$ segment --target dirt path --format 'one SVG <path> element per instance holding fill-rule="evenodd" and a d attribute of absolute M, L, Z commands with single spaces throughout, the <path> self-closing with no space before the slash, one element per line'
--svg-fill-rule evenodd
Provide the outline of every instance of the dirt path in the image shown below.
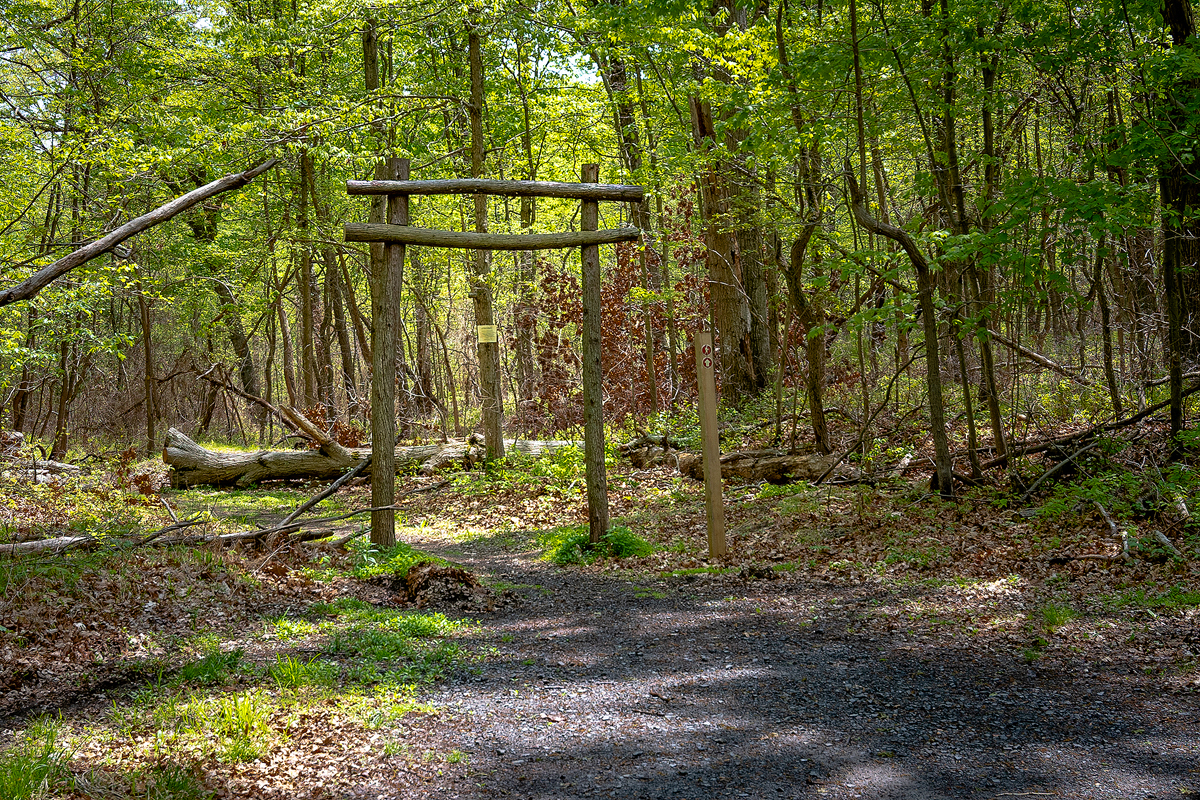
<path fill-rule="evenodd" d="M 997 797 L 1200 799 L 1200 700 L 1195 692 L 1168 693 L 1161 682 L 1083 658 L 1063 667 L 1026 662 L 990 643 L 861 625 L 864 613 L 896 598 L 885 587 L 844 587 L 795 580 L 682 579 L 640 586 L 594 573 L 564 572 L 525 553 L 507 553 L 486 544 L 463 545 L 432 539 L 412 543 L 425 551 L 441 552 L 494 581 L 517 584 L 524 601 L 482 617 L 498 648 L 481 674 L 443 684 L 429 700 L 448 712 L 432 733 L 470 758 L 466 778 L 437 787 L 434 797 L 772 798 L 798 797 L 919 799 Z"/>

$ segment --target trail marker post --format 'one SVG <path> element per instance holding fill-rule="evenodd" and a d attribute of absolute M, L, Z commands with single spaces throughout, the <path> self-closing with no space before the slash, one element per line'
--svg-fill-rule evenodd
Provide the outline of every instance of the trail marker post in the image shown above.
<path fill-rule="evenodd" d="M 702 457 L 705 491 L 707 531 L 710 558 L 724 556 L 727 551 L 726 545 L 719 435 L 717 420 L 715 376 L 715 353 L 711 331 L 702 331 L 695 333 L 694 345 L 699 394 L 700 417 L 702 437 Z"/>

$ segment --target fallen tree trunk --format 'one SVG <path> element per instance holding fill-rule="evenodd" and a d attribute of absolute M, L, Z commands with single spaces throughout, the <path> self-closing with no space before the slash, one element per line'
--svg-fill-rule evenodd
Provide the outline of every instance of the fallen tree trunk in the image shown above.
<path fill-rule="evenodd" d="M 0 545 L 0 555 L 12 556 L 45 553 L 59 553 L 71 549 L 98 544 L 97 540 L 89 535 L 75 535 L 71 536 L 63 536 L 46 539 Z"/>
<path fill-rule="evenodd" d="M 748 450 L 723 454 L 720 459 L 722 478 L 736 477 L 748 482 L 764 481 L 775 484 L 783 484 L 804 481 L 816 481 L 841 460 L 835 455 L 824 456 L 816 454 L 790 455 L 777 450 Z M 703 480 L 703 468 L 702 459 L 698 454 L 680 453 L 678 459 L 680 473 L 696 480 Z M 856 479 L 858 475 L 856 470 L 843 466 L 840 472 L 833 473 L 839 478 Z"/>
<path fill-rule="evenodd" d="M 200 446 L 174 427 L 167 434 L 162 458 L 170 468 L 171 485 L 175 488 L 203 485 L 243 487 L 266 481 L 285 480 L 335 480 L 371 456 L 371 448 L 346 448 L 328 441 L 316 449 L 305 450 L 215 451 Z M 447 468 L 470 468 L 483 459 L 483 447 L 475 438 L 444 443 L 396 448 L 396 470 L 407 470 L 417 466 L 423 475 Z M 540 456 L 579 443 L 567 441 L 523 441 L 505 440 L 506 448 L 532 456 Z"/>

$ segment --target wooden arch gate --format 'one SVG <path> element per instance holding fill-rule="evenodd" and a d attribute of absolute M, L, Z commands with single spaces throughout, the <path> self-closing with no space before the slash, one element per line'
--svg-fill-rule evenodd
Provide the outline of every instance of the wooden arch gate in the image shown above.
<path fill-rule="evenodd" d="M 347 182 L 347 192 L 352 195 L 387 195 L 386 222 L 344 224 L 344 241 L 382 243 L 386 250 L 384 258 L 372 260 L 372 407 L 395 407 L 395 322 L 382 312 L 387 295 L 400 295 L 400 277 L 407 244 L 487 251 L 557 249 L 579 246 L 582 254 L 584 440 L 590 540 L 596 543 L 607 530 L 609 517 L 605 468 L 602 408 L 600 257 L 599 245 L 638 240 L 642 232 L 635 228 L 597 230 L 599 201 L 642 202 L 644 189 L 638 186 L 599 184 L 599 165 L 583 164 L 579 184 L 533 181 L 507 181 L 483 179 L 409 180 L 409 162 L 405 159 L 389 159 L 386 179 Z M 409 226 L 408 199 L 412 195 L 471 194 L 478 198 L 488 195 L 574 199 L 581 200 L 581 231 L 547 234 L 502 234 L 450 231 Z M 372 513 L 372 542 L 394 542 L 394 484 L 395 414 L 377 414 L 372 412 L 372 506 L 378 510 Z M 484 405 L 485 444 L 489 458 L 503 455 L 498 338 L 488 303 L 486 318 L 481 320 L 477 301 L 477 334 Z"/>

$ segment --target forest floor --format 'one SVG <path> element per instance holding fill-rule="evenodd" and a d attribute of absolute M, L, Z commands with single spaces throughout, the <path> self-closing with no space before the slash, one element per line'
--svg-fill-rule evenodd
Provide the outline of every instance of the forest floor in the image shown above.
<path fill-rule="evenodd" d="M 589 560 L 570 546 L 586 515 L 580 475 L 525 466 L 440 479 L 404 478 L 399 549 L 377 554 L 359 545 L 344 553 L 279 541 L 238 549 L 180 546 L 4 561 L 0 635 L 0 796 L 19 797 L 10 773 L 34 771 L 50 796 L 94 798 L 597 798 L 1200 798 L 1200 537 L 1190 525 L 1166 529 L 1184 558 L 1165 558 L 1143 520 L 1131 562 L 1074 558 L 1120 552 L 1109 526 L 1092 504 L 1065 502 L 1061 491 L 1019 508 L 993 489 L 949 503 L 927 496 L 917 482 L 877 487 L 727 486 L 731 556 L 706 560 L 702 487 L 665 469 L 611 471 L 612 518 L 654 547 L 649 554 Z M 276 521 L 313 489 L 163 492 L 180 516 L 204 509 L 231 528 Z M 449 579 L 410 595 L 395 574 L 428 557 L 463 568 L 482 584 L 474 589 Z M 316 514 L 367 505 L 365 487 L 326 500 Z M 352 520 L 329 527 L 338 534 L 361 524 Z"/>

